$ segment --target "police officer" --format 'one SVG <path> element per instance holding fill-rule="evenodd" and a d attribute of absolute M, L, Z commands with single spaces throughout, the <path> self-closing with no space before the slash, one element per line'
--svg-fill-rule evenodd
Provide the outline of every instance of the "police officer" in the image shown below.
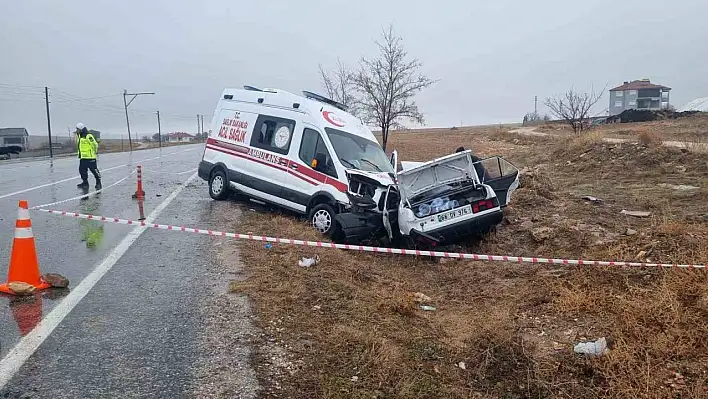
<path fill-rule="evenodd" d="M 93 135 L 91 134 L 83 123 L 76 124 L 77 143 L 78 155 L 80 160 L 79 167 L 79 171 L 82 181 L 77 187 L 85 189 L 89 188 L 88 177 L 88 170 L 90 170 L 94 176 L 96 180 L 95 188 L 98 190 L 102 188 L 100 172 L 97 167 L 97 161 L 98 143 Z"/>

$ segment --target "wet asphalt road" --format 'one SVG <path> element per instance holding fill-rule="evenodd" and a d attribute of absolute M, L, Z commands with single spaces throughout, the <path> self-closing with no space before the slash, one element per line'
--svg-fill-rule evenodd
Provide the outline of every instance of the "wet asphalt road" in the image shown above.
<path fill-rule="evenodd" d="M 74 197 L 83 193 L 75 185 L 79 183 L 77 161 L 74 157 L 57 159 L 53 162 L 46 161 L 0 164 L 0 279 L 5 281 L 19 199 L 29 200 L 30 207 Z M 80 282 L 132 228 L 120 225 L 103 225 L 101 239 L 91 245 L 86 240 L 87 236 L 102 226 L 96 223 L 32 212 L 31 215 L 41 273 L 55 272 L 62 274 L 75 283 Z M 162 199 L 155 194 L 168 194 L 178 183 L 189 178 L 190 174 L 174 175 L 150 173 L 150 169 L 177 172 L 193 169 L 199 161 L 201 146 L 190 146 L 141 151 L 99 155 L 99 161 L 104 187 L 132 173 L 138 163 L 143 164 L 146 191 L 148 195 L 144 204 L 144 212 L 149 213 Z M 88 199 L 73 201 L 51 207 L 60 210 L 136 219 L 139 214 L 137 204 L 130 196 L 135 192 L 136 179 L 133 175 L 122 183 Z M 10 307 L 13 302 L 4 294 L 0 299 L 0 356 L 4 356 L 19 338 L 20 332 Z M 50 298 L 42 298 L 42 313 L 47 314 L 57 302 Z M 93 187 L 94 181 L 91 175 L 88 180 Z M 57 184 L 47 185 L 59 181 L 64 181 Z M 33 190 L 14 194 L 29 189 Z"/>
<path fill-rule="evenodd" d="M 199 348 L 199 335 L 204 316 L 199 304 L 210 294 L 204 271 L 210 267 L 211 237 L 147 229 L 44 342 L 0 393 L 0 397 L 67 397 L 184 397 L 195 385 L 195 360 L 206 355 Z M 31 213 L 41 271 L 59 273 L 70 279 L 73 288 L 96 267 L 134 227 L 54 216 L 34 211 Z M 0 276 L 4 282 L 17 207 L 17 199 L 28 199 L 33 206 L 81 195 L 77 188 L 77 159 L 64 158 L 53 161 L 0 164 Z M 192 176 L 202 154 L 203 146 L 194 145 L 125 153 L 100 155 L 99 160 L 104 188 L 126 176 L 140 163 L 143 167 L 145 199 L 144 212 L 146 216 L 173 191 Z M 0 358 L 4 357 L 24 336 L 67 295 L 69 291 L 49 290 L 40 295 L 22 299 L 0 296 Z M 215 207 L 229 206 L 210 200 L 205 183 L 196 177 L 156 219 L 156 223 L 213 227 Z M 133 219 L 138 219 L 138 205 L 130 196 L 135 192 L 135 174 L 125 181 L 95 196 L 48 207 L 55 209 Z"/>

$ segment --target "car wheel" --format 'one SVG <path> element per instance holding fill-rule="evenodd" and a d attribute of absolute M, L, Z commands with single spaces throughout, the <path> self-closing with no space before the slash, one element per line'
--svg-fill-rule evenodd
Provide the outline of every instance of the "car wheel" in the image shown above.
<path fill-rule="evenodd" d="M 229 188 L 227 179 L 225 173 L 220 169 L 213 172 L 210 178 L 209 183 L 209 193 L 212 199 L 217 200 L 223 200 L 229 197 Z"/>
<path fill-rule="evenodd" d="M 316 205 L 310 212 L 309 219 L 312 226 L 319 232 L 332 238 L 334 237 L 337 230 L 337 223 L 335 219 L 336 214 L 333 208 L 328 204 L 324 203 Z"/>

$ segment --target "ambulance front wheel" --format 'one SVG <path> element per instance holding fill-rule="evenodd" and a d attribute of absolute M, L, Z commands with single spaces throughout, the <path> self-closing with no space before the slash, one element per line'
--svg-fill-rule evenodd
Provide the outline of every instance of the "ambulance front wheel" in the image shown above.
<path fill-rule="evenodd" d="M 337 223 L 335 219 L 336 212 L 333 207 L 326 203 L 322 203 L 315 206 L 310 212 L 309 218 L 310 222 L 315 229 L 321 233 L 331 238 L 334 238 L 337 228 Z"/>
<path fill-rule="evenodd" d="M 228 182 L 225 173 L 221 170 L 215 170 L 212 174 L 209 181 L 209 193 L 212 199 L 217 200 L 223 200 L 229 197 L 229 191 Z"/>

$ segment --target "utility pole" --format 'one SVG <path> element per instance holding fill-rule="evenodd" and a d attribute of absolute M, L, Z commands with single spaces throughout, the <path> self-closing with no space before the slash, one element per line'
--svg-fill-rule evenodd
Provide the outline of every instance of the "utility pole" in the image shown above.
<path fill-rule="evenodd" d="M 200 126 L 200 116 L 201 115 L 197 114 L 197 141 L 200 141 L 201 137 Z"/>
<path fill-rule="evenodd" d="M 204 115 L 201 115 L 201 130 L 203 137 L 204 135 Z M 204 136 L 203 138 L 205 138 Z"/>
<path fill-rule="evenodd" d="M 158 127 L 158 137 L 159 145 L 160 149 L 162 147 L 161 128 L 160 116 L 160 112 L 159 109 L 156 113 L 157 117 Z"/>
<path fill-rule="evenodd" d="M 538 116 L 537 109 L 537 96 L 535 96 L 534 99 L 534 115 L 537 116 Z"/>
<path fill-rule="evenodd" d="M 50 158 L 53 158 L 53 153 L 51 133 L 51 126 L 50 113 L 49 102 L 48 87 L 45 86 L 45 96 L 46 112 L 47 120 L 48 132 L 49 146 L 49 150 Z"/>
<path fill-rule="evenodd" d="M 128 93 L 126 88 L 124 89 L 123 94 L 125 112 L 129 143 L 130 150 L 132 153 L 132 141 L 130 129 L 128 110 L 128 106 L 134 101 L 137 96 L 142 95 L 154 95 L 154 92 L 148 92 Z M 132 96 L 131 100 L 127 102 L 127 96 Z"/>

